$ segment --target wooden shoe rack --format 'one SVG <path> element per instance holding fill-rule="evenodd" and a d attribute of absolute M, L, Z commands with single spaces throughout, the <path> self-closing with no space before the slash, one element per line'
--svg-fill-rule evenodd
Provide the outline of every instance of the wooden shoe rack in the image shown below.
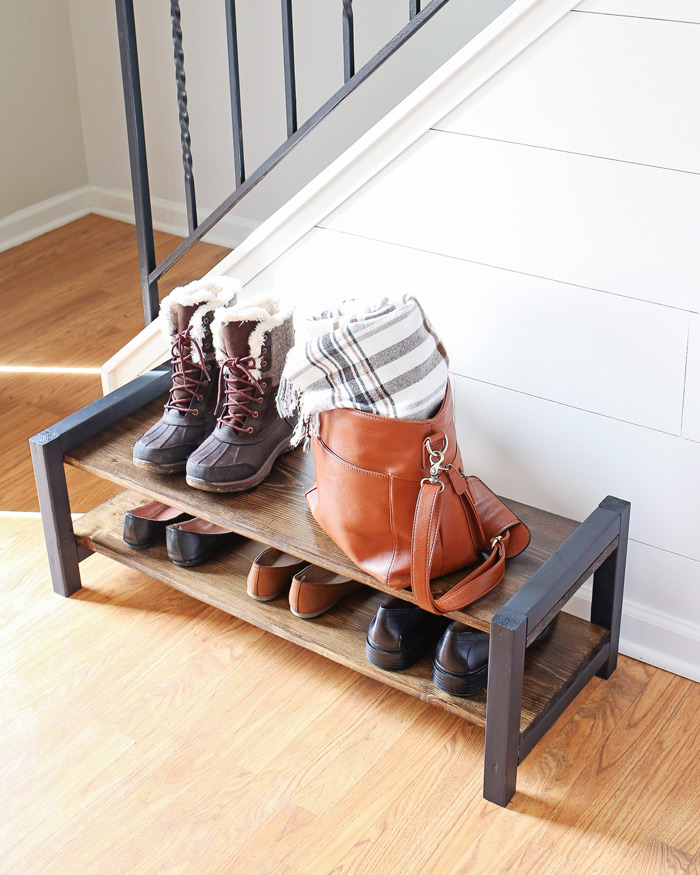
<path fill-rule="evenodd" d="M 594 675 L 608 678 L 616 666 L 629 514 L 629 503 L 609 496 L 582 524 L 516 502 L 506 501 L 532 531 L 532 543 L 522 556 L 509 561 L 505 579 L 497 588 L 464 611 L 449 615 L 491 634 L 488 690 L 466 700 L 442 692 L 432 684 L 432 652 L 409 670 L 392 673 L 381 671 L 365 660 L 365 630 L 386 592 L 413 601 L 410 592 L 392 592 L 352 564 L 316 524 L 307 508 L 303 492 L 314 480 L 313 459 L 299 450 L 278 459 L 268 480 L 247 494 L 217 495 L 188 488 L 182 475 L 163 477 L 138 470 L 130 460 L 135 440 L 159 417 L 170 374 L 157 369 L 98 401 L 30 440 L 54 590 L 67 597 L 80 588 L 79 562 L 94 551 L 140 570 L 189 595 L 375 679 L 485 727 L 484 797 L 505 806 L 515 791 L 517 765 Z M 245 580 L 251 562 L 263 545 L 273 546 L 367 584 L 314 621 L 296 618 L 283 599 L 261 603 L 247 597 Z M 154 498 L 234 530 L 242 536 L 237 546 L 195 568 L 178 568 L 168 560 L 164 545 L 134 552 L 121 539 L 124 511 Z M 65 463 L 121 485 L 125 491 L 72 523 L 65 476 Z M 560 612 L 551 638 L 534 648 L 526 648 L 585 580 L 594 575 L 591 622 Z M 435 591 L 448 586 L 453 575 L 435 582 Z"/>

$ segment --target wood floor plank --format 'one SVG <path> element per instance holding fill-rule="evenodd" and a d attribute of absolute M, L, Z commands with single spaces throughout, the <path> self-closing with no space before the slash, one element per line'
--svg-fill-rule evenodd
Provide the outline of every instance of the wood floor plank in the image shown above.
<path fill-rule="evenodd" d="M 191 710 L 189 715 L 180 710 L 164 718 L 167 725 L 176 726 L 199 744 L 240 765 L 261 772 L 278 757 L 294 736 L 297 727 L 301 731 L 316 720 L 322 720 L 323 709 L 342 695 L 354 678 L 350 671 L 328 663 L 320 657 L 266 634 L 252 659 L 233 675 L 221 676 L 209 685 L 207 693 L 210 708 Z"/>
<path fill-rule="evenodd" d="M 572 870 L 573 862 L 565 859 L 561 856 L 540 847 L 534 843 L 529 843 L 513 864 L 507 871 L 509 875 L 519 875 L 530 872 L 540 875 L 568 875 Z"/>
<path fill-rule="evenodd" d="M 700 851 L 692 858 L 691 862 L 686 870 L 686 875 L 700 875 Z"/>
<path fill-rule="evenodd" d="M 379 820 L 402 793 L 426 768 L 425 755 L 416 755 L 416 744 L 420 743 L 430 754 L 430 767 L 432 771 L 449 770 L 452 766 L 455 747 L 459 750 L 459 761 L 477 773 L 483 756 L 482 743 L 477 729 L 452 716 L 419 705 L 420 711 L 416 719 L 399 734 L 395 734 L 393 744 L 377 759 L 373 768 L 363 774 L 341 794 L 333 807 L 310 822 L 299 826 L 291 835 L 273 831 L 268 837 L 278 849 L 280 857 L 297 871 L 317 875 L 334 871 L 357 842 Z M 411 836 L 414 820 L 410 819 L 400 826 L 400 835 Z"/>
<path fill-rule="evenodd" d="M 292 741 L 277 760 L 271 762 L 261 773 L 266 779 L 279 775 L 280 759 L 284 764 L 284 772 L 291 770 L 295 777 L 293 784 L 293 798 L 297 804 L 314 813 L 323 815 L 333 810 L 350 789 L 372 771 L 394 742 L 397 733 L 411 725 L 426 706 L 364 677 L 353 678 L 342 698 L 336 700 L 323 711 L 317 722 Z"/>
<path fill-rule="evenodd" d="M 23 841 L 41 823 L 49 819 L 55 830 L 57 811 L 72 812 L 77 804 L 76 797 L 84 795 L 86 785 L 108 765 L 120 758 L 133 744 L 132 740 L 115 731 L 110 731 L 98 722 L 71 708 L 54 705 L 50 708 L 23 710 L 13 722 L 13 733 L 4 733 L 2 751 L 0 755 L 0 809 L 4 812 L 0 822 L 0 847 L 7 848 Z M 56 774 L 61 774 L 62 781 L 53 780 Z"/>
<path fill-rule="evenodd" d="M 618 669 L 609 682 L 595 682 L 584 696 L 567 709 L 548 734 L 519 768 L 517 792 L 508 810 L 523 815 L 518 819 L 509 818 L 508 829 L 504 831 L 502 818 L 494 814 L 495 808 L 477 797 L 472 800 L 444 836 L 440 848 L 440 858 L 434 865 L 434 875 L 454 875 L 468 871 L 481 871 L 478 867 L 488 865 L 494 871 L 507 871 L 556 810 L 559 803 L 574 786 L 590 760 L 581 756 L 581 750 L 597 751 L 647 685 L 654 670 L 644 664 L 622 658 Z M 497 848 L 499 870 L 493 861 L 485 863 Z"/>
<path fill-rule="evenodd" d="M 475 803 L 481 794 L 481 776 L 468 760 L 460 756 L 465 740 L 463 733 L 457 733 L 448 740 L 449 767 L 445 768 L 441 759 L 435 762 L 430 751 L 425 752 L 423 768 L 366 833 L 362 835 L 333 871 L 338 873 L 371 872 L 386 875 L 396 872 L 409 874 L 430 871 L 435 860 L 441 855 L 443 839 L 456 822 L 463 822 L 464 808 L 474 802 L 480 809 L 489 806 L 486 802 Z M 449 812 L 436 819 L 435 812 L 440 811 L 445 799 L 451 799 Z M 405 832 L 401 825 L 412 822 L 410 833 Z"/>
<path fill-rule="evenodd" d="M 641 847 L 630 863 L 629 867 L 625 871 L 625 875 L 658 875 L 662 873 L 666 875 L 681 875 L 687 871 L 692 861 L 691 855 L 669 845 L 654 839 L 647 842 Z"/>
<path fill-rule="evenodd" d="M 45 842 L 28 860 L 30 871 L 44 871 L 97 873 L 114 872 L 190 872 L 194 859 L 202 862 L 201 872 L 207 872 L 207 854 L 215 861 L 225 855 L 228 843 L 240 830 L 249 831 L 278 804 L 282 789 L 274 794 L 268 785 L 263 793 L 254 776 L 180 738 L 174 738 L 163 733 L 171 742 L 159 757 L 151 756 L 149 762 L 140 761 L 103 795 L 89 815 L 69 820 L 62 835 L 52 837 L 56 844 L 52 849 Z M 203 833 L 208 837 L 196 858 L 193 854 Z"/>
<path fill-rule="evenodd" d="M 574 848 L 591 856 L 605 853 L 604 847 L 594 847 L 599 831 L 615 836 L 614 824 L 619 824 L 618 814 L 634 807 L 634 800 L 629 790 L 630 778 L 661 735 L 662 743 L 668 744 L 669 736 L 663 731 L 668 720 L 676 721 L 676 715 L 684 705 L 680 695 L 683 688 L 683 679 L 655 671 L 642 693 L 618 725 L 592 755 L 577 781 L 554 811 L 535 839 L 539 845 L 565 855 L 574 854 Z M 641 829 L 651 811 L 646 809 L 644 818 L 636 822 Z M 590 804 L 592 794 L 596 799 L 596 805 Z M 654 804 L 658 803 L 658 796 L 654 796 Z"/>
<path fill-rule="evenodd" d="M 700 707 L 700 685 L 678 677 L 681 702 L 672 714 L 675 731 L 672 737 L 662 731 L 650 731 L 653 742 L 625 780 L 624 791 L 615 810 L 605 818 L 605 830 L 612 843 L 639 846 L 651 837 L 658 839 L 660 828 L 670 808 L 681 809 L 694 808 L 696 815 L 700 810 L 700 763 L 688 760 L 686 755 L 688 748 L 695 749 L 700 745 L 700 723 L 697 718 Z M 688 847 L 676 849 L 691 858 L 699 846 L 700 828 L 696 822 L 695 828 L 688 838 Z M 588 853 L 592 862 L 605 858 L 606 862 L 610 859 L 610 852 L 604 853 L 599 846 Z M 601 829 L 601 814 L 591 822 L 595 833 Z M 666 765 L 662 772 L 655 766 L 662 758 Z M 661 840 L 660 845 L 672 846 Z"/>

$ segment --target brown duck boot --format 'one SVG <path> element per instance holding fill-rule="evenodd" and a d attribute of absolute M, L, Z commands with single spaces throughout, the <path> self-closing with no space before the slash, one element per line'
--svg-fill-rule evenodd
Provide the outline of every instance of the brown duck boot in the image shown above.
<path fill-rule="evenodd" d="M 161 303 L 159 319 L 163 331 L 171 342 L 172 385 L 163 415 L 134 445 L 133 460 L 137 467 L 155 473 L 172 473 L 184 471 L 187 459 L 191 452 L 203 442 L 215 427 L 216 391 L 218 379 L 218 364 L 215 356 L 211 327 L 214 309 L 234 303 L 240 286 L 236 281 L 228 277 L 208 277 L 172 291 Z"/>
<path fill-rule="evenodd" d="M 186 481 L 190 486 L 210 492 L 235 492 L 251 489 L 267 477 L 277 457 L 291 448 L 290 438 L 296 422 L 280 418 L 275 401 L 286 356 L 294 341 L 294 332 L 291 312 L 279 312 L 277 301 L 267 298 L 253 298 L 231 308 L 216 311 L 213 332 L 217 355 L 221 366 L 219 397 L 223 402 L 215 429 L 209 437 L 187 460 Z"/>

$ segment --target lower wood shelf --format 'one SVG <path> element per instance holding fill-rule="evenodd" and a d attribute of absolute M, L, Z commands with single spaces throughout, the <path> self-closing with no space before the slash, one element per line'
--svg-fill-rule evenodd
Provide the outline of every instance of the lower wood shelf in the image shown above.
<path fill-rule="evenodd" d="M 368 676 L 477 724 L 486 725 L 486 691 L 470 698 L 455 697 L 438 690 L 432 683 L 432 651 L 428 651 L 416 665 L 403 672 L 384 672 L 374 667 L 365 659 L 365 635 L 370 622 L 385 594 L 367 586 L 345 598 L 329 612 L 312 620 L 303 620 L 293 615 L 284 596 L 270 602 L 257 602 L 246 595 L 246 577 L 251 563 L 262 548 L 262 543 L 241 537 L 236 545 L 194 568 L 180 568 L 169 561 L 164 544 L 138 551 L 128 547 L 121 538 L 124 511 L 144 503 L 146 498 L 139 493 L 127 491 L 74 521 L 76 540 L 85 547 L 145 573 L 193 597 Z M 563 695 L 593 654 L 604 645 L 608 634 L 604 629 L 562 612 L 558 617 L 553 634 L 546 643 L 529 649 L 526 656 L 520 731 L 524 732 L 542 712 L 549 710 Z"/>

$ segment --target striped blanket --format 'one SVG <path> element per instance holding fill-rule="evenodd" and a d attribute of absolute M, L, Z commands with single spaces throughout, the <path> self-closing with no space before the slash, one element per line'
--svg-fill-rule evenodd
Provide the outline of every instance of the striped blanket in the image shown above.
<path fill-rule="evenodd" d="M 336 311 L 327 311 L 304 321 L 296 343 L 287 357 L 277 398 L 277 406 L 282 417 L 299 416 L 292 442 L 296 443 L 318 430 L 318 413 L 335 408 L 350 408 L 390 417 L 413 420 L 429 418 L 437 411 L 446 391 L 448 376 L 448 358 L 443 346 L 415 298 L 406 296 L 397 300 L 384 299 L 368 307 L 356 301 L 345 302 Z"/>

